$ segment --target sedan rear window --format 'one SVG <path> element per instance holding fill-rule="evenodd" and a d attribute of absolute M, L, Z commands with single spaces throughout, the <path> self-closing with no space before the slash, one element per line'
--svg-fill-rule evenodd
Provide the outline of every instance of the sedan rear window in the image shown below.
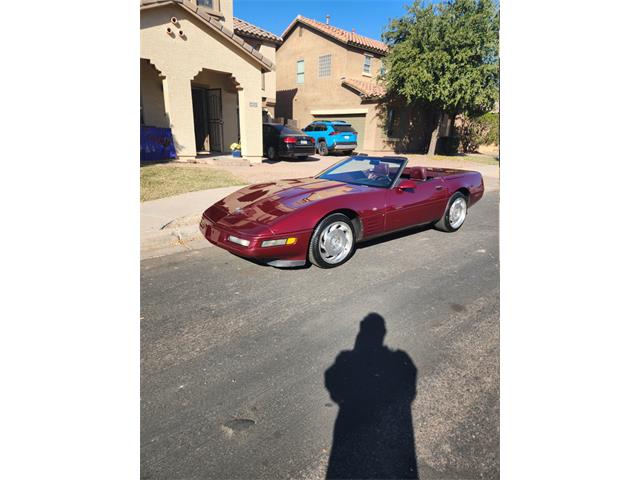
<path fill-rule="evenodd" d="M 288 135 L 305 135 L 303 134 L 305 133 L 300 130 L 296 129 L 286 126 L 284 126 L 280 131 L 281 134 Z"/>

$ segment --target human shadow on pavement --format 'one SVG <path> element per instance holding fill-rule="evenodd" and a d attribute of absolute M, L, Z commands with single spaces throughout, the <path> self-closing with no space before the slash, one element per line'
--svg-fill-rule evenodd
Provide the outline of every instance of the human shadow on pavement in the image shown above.
<path fill-rule="evenodd" d="M 376 313 L 370 313 L 361 322 L 353 350 L 340 352 L 334 363 L 325 373 L 325 385 L 333 401 L 339 405 L 339 412 L 335 422 L 332 447 L 326 474 L 326 479 L 417 479 L 418 475 L 413 430 L 411 404 L 416 394 L 416 367 L 407 353 L 401 350 L 392 350 L 382 344 L 386 331 L 384 318 Z"/>

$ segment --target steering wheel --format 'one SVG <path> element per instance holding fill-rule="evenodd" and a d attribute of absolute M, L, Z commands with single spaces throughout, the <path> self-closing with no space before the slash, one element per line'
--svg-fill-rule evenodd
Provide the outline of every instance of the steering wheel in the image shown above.
<path fill-rule="evenodd" d="M 376 174 L 372 172 L 368 175 L 368 179 L 371 180 L 376 183 L 380 184 L 384 184 L 391 183 L 391 178 L 387 175 L 381 176 L 383 175 L 376 175 Z"/>

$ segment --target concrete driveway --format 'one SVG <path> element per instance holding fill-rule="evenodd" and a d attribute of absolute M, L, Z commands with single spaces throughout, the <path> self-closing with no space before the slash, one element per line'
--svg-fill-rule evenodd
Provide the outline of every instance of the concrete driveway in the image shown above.
<path fill-rule="evenodd" d="M 217 248 L 196 249 L 141 262 L 141 478 L 273 478 L 322 479 L 327 471 L 366 475 L 372 468 L 386 476 L 438 479 L 499 478 L 499 335 L 498 192 L 489 192 L 470 212 L 463 229 L 451 235 L 425 228 L 362 245 L 348 263 L 336 269 L 280 270 L 251 263 Z M 384 325 L 387 334 L 382 339 L 380 325 Z"/>

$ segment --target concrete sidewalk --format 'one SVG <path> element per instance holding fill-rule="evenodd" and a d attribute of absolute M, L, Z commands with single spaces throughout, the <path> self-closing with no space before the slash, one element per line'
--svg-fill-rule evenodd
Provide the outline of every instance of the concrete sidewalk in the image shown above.
<path fill-rule="evenodd" d="M 198 226 L 202 213 L 208 207 L 243 186 L 233 186 L 187 193 L 161 199 L 140 203 L 141 233 L 141 259 L 163 256 L 186 250 L 202 248 L 211 245 L 200 234 Z M 273 163 L 264 163 L 252 166 L 244 165 L 212 165 L 212 167 L 226 170 L 250 183 L 268 182 L 284 178 L 301 178 L 315 175 L 344 158 L 335 156 L 321 157 L 315 156 L 304 162 L 280 161 Z M 483 175 L 486 191 L 495 191 L 499 189 L 499 166 L 472 162 L 472 156 L 459 159 L 454 157 L 451 161 L 434 160 L 420 154 L 407 154 L 410 165 L 421 165 L 437 167 L 465 169 L 478 171 Z M 369 152 L 370 156 L 378 152 Z"/>
<path fill-rule="evenodd" d="M 200 234 L 198 227 L 202 212 L 212 204 L 244 186 L 233 186 L 186 193 L 161 199 L 144 202 L 140 203 L 141 251 L 141 259 L 166 255 L 194 248 L 200 248 L 209 244 Z"/>

